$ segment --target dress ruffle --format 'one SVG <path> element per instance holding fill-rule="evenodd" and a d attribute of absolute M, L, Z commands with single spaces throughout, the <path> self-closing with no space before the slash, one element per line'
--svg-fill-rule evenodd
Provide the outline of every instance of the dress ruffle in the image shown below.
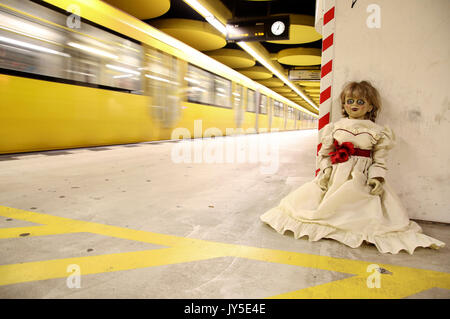
<path fill-rule="evenodd" d="M 398 254 L 402 249 L 412 255 L 415 249 L 419 247 L 438 249 L 444 247 L 445 243 L 421 233 L 421 227 L 411 220 L 408 230 L 399 232 L 392 232 L 381 235 L 370 235 L 362 234 L 340 229 L 326 225 L 315 223 L 302 222 L 297 220 L 285 213 L 282 209 L 275 207 L 268 211 L 260 217 L 261 220 L 275 229 L 278 233 L 283 234 L 287 231 L 293 232 L 296 239 L 307 236 L 309 241 L 317 241 L 323 238 L 333 239 L 342 243 L 352 248 L 357 248 L 365 241 L 375 245 L 378 250 L 382 253 Z"/>

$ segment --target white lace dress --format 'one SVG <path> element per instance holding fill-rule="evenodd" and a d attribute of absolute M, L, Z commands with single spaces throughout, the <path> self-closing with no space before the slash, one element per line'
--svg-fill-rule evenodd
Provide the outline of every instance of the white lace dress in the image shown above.
<path fill-rule="evenodd" d="M 384 191 L 381 196 L 370 195 L 371 187 L 367 185 L 368 178 L 379 177 L 385 178 L 387 152 L 394 146 L 394 134 L 389 128 L 380 126 L 369 120 L 359 120 L 344 118 L 335 123 L 331 123 L 324 127 L 321 140 L 322 146 L 318 154 L 318 162 L 321 170 L 315 179 L 302 185 L 281 200 L 280 204 L 263 214 L 260 219 L 282 234 L 288 230 L 294 233 L 296 239 L 307 235 L 311 242 L 330 237 L 353 248 L 359 247 L 364 241 L 374 244 L 380 252 L 395 254 L 405 249 L 411 255 L 417 247 L 439 248 L 446 246 L 443 242 L 423 234 L 421 228 L 417 223 L 410 221 L 407 212 L 387 181 L 383 186 Z M 340 144 L 351 141 L 356 149 L 371 150 L 371 157 L 350 155 L 347 161 L 332 164 L 329 153 L 335 151 L 335 140 Z M 327 191 L 323 191 L 318 185 L 318 181 L 326 167 L 333 167 Z"/>

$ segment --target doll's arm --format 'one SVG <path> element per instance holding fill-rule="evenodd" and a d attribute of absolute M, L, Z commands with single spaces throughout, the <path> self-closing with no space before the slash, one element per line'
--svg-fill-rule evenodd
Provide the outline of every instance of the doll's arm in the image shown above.
<path fill-rule="evenodd" d="M 333 123 L 328 123 L 323 129 L 322 136 L 320 140 L 321 144 L 321 148 L 318 152 L 317 165 L 320 170 L 318 177 L 318 182 L 319 186 L 322 190 L 326 191 L 328 186 L 328 182 L 330 178 L 332 170 L 332 165 L 330 157 L 328 154 L 334 150 L 334 146 L 333 131 L 334 126 Z"/>
<path fill-rule="evenodd" d="M 319 186 L 322 190 L 326 191 L 328 187 L 328 183 L 331 176 L 332 171 L 332 167 L 328 167 L 321 171 L 318 181 Z"/>
<path fill-rule="evenodd" d="M 395 137 L 393 133 L 389 128 L 385 127 L 385 129 L 380 133 L 381 135 L 376 145 L 374 146 L 372 156 L 372 164 L 369 168 L 368 173 L 368 185 L 372 187 L 371 194 L 374 195 L 380 195 L 383 190 L 383 185 L 387 170 L 387 159 L 389 150 L 394 146 L 395 142 Z"/>
<path fill-rule="evenodd" d="M 375 178 L 370 178 L 368 181 L 368 185 L 372 188 L 370 192 L 370 194 L 375 195 L 381 195 L 383 191 L 383 187 L 384 179 L 380 177 L 373 177 Z"/>
<path fill-rule="evenodd" d="M 321 147 L 317 154 L 317 169 L 318 167 L 322 173 L 327 167 L 331 168 L 332 166 L 331 160 L 328 154 L 334 150 L 334 146 L 333 131 L 334 127 L 333 123 L 328 123 L 324 128 L 320 139 Z"/>

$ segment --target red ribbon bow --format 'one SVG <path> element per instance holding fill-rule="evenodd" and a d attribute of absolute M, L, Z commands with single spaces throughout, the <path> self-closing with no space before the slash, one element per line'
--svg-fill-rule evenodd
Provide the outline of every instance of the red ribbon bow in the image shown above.
<path fill-rule="evenodd" d="M 355 153 L 355 149 L 353 143 L 349 142 L 343 142 L 340 146 L 339 143 L 335 140 L 334 139 L 335 151 L 331 152 L 327 155 L 330 155 L 331 161 L 333 164 L 345 162 L 349 159 L 349 156 L 354 154 Z"/>

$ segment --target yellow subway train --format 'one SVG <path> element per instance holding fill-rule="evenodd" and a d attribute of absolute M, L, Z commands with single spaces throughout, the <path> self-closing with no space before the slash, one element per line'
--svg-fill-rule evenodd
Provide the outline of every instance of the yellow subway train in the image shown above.
<path fill-rule="evenodd" d="M 175 128 L 187 128 L 191 138 L 201 137 L 208 128 L 217 128 L 225 135 L 228 129 L 239 129 L 245 133 L 315 128 L 317 124 L 317 115 L 303 108 L 282 96 L 141 21 L 101 1 L 50 0 L 46 1 L 0 0 L 0 154 L 132 143 L 180 138 L 172 134 Z"/>

